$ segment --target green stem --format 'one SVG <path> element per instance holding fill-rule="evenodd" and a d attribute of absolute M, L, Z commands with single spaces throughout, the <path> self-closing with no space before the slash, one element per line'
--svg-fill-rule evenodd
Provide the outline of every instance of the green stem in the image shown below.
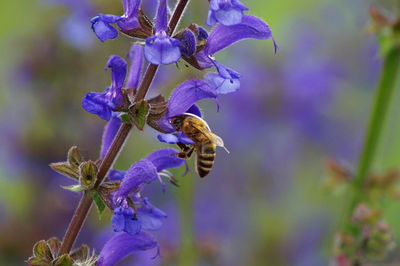
<path fill-rule="evenodd" d="M 381 71 L 380 78 L 375 93 L 366 133 L 362 152 L 360 158 L 356 174 L 352 184 L 352 190 L 353 190 L 348 208 L 345 214 L 343 230 L 349 232 L 356 233 L 358 229 L 349 222 L 356 205 L 362 201 L 364 196 L 363 187 L 364 181 L 372 166 L 380 140 L 386 119 L 387 118 L 390 106 L 390 100 L 394 92 L 396 85 L 396 80 L 399 68 L 400 60 L 400 47 L 395 47 L 384 57 L 383 66 Z"/>
<path fill-rule="evenodd" d="M 190 266 L 195 264 L 196 258 L 196 252 L 195 242 L 193 234 L 193 200 L 195 191 L 194 186 L 195 178 L 192 174 L 188 173 L 188 174 L 183 181 L 179 190 L 177 196 L 179 207 L 180 219 L 181 227 L 181 248 L 179 253 L 178 264 L 180 266 Z"/>

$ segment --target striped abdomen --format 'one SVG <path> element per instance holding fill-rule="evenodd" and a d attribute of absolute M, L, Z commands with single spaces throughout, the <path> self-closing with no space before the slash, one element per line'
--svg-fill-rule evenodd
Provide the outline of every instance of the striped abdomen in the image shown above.
<path fill-rule="evenodd" d="M 197 170 L 197 171 L 200 177 L 203 177 L 207 175 L 211 170 L 214 163 L 215 156 L 216 152 L 216 146 L 215 144 L 211 142 L 206 142 L 208 143 L 198 144 L 196 148 L 197 152 L 196 162 Z"/>

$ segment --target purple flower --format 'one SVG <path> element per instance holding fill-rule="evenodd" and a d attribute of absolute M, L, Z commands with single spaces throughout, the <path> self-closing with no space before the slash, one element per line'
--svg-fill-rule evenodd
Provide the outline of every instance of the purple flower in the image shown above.
<path fill-rule="evenodd" d="M 126 77 L 127 65 L 126 61 L 118 56 L 114 55 L 109 57 L 105 70 L 111 67 L 111 73 L 112 85 L 103 92 L 102 93 L 92 92 L 87 93 L 85 97 L 82 100 L 82 107 L 88 112 L 97 115 L 103 119 L 109 121 L 112 115 L 112 112 L 123 103 L 122 88 Z M 130 88 L 137 85 L 139 79 L 142 62 L 142 49 L 140 45 L 133 45 L 129 54 L 130 59 L 132 63 L 127 83 L 128 88 Z"/>
<path fill-rule="evenodd" d="M 144 50 L 144 54 L 147 61 L 151 63 L 156 65 L 163 64 L 170 64 L 178 61 L 181 56 L 180 45 L 180 41 L 176 39 L 169 37 L 167 33 L 167 7 L 166 0 L 160 0 L 159 3 L 156 22 L 156 30 L 155 35 L 146 39 L 146 42 Z"/>
<path fill-rule="evenodd" d="M 207 39 L 207 42 L 203 50 L 196 54 L 196 58 L 199 64 L 203 68 L 209 68 L 213 66 L 212 60 L 209 57 L 224 49 L 241 40 L 251 38 L 265 40 L 273 37 L 272 36 L 271 31 L 268 25 L 260 19 L 254 16 L 244 15 L 241 23 L 235 25 L 229 26 L 219 24 L 212 30 Z M 274 41 L 275 52 L 277 48 Z"/>
<path fill-rule="evenodd" d="M 134 235 L 132 235 L 125 233 L 121 233 L 116 235 L 107 242 L 103 248 L 99 256 L 98 265 L 103 266 L 113 265 L 115 264 L 131 253 L 135 251 L 141 251 L 151 249 L 157 247 L 157 243 L 155 239 L 151 235 L 146 233 L 142 231 Z"/>
<path fill-rule="evenodd" d="M 104 119 L 108 121 L 111 117 L 112 111 L 121 104 L 123 99 L 121 91 L 125 79 L 126 73 L 126 61 L 118 56 L 113 55 L 109 57 L 106 67 L 105 71 L 107 71 L 107 68 L 111 68 L 112 85 L 106 89 L 103 93 L 89 92 L 82 100 L 82 106 L 87 112 L 95 114 Z"/>
<path fill-rule="evenodd" d="M 142 230 L 152 231 L 157 230 L 162 227 L 162 219 L 164 219 L 168 216 L 165 213 L 151 204 L 148 198 L 139 198 L 135 200 L 134 204 L 141 204 L 141 205 L 136 212 L 129 206 L 127 200 L 123 200 L 120 205 L 114 209 L 114 213 L 111 219 L 113 228 L 115 232 L 119 232 L 123 231 L 129 234 L 133 235 L 138 233 Z"/>
<path fill-rule="evenodd" d="M 103 42 L 109 39 L 113 39 L 118 36 L 118 32 L 111 24 L 117 23 L 118 27 L 122 30 L 128 30 L 140 27 L 137 15 L 138 13 L 138 9 L 140 4 L 140 0 L 123 0 L 124 9 L 125 11 L 123 16 L 109 15 L 99 14 L 95 17 L 91 19 L 92 28 L 97 37 Z"/>
<path fill-rule="evenodd" d="M 130 167 L 122 181 L 121 186 L 115 194 L 116 201 L 120 201 L 125 198 L 134 190 L 139 188 L 145 184 L 150 183 L 158 179 L 161 183 L 164 191 L 165 185 L 163 182 L 161 176 L 164 175 L 160 172 L 168 168 L 176 168 L 181 166 L 185 161 L 175 156 L 178 152 L 177 150 L 169 148 L 158 150 L 152 153 L 142 160 L 137 162 Z"/>
<path fill-rule="evenodd" d="M 217 94 L 225 94 L 233 92 L 239 89 L 240 85 L 240 80 L 239 82 L 240 75 L 239 73 L 231 69 L 226 67 L 214 60 L 213 61 L 213 62 L 218 71 L 218 73 L 208 73 L 204 78 L 204 79 L 209 85 L 215 89 Z"/>
<path fill-rule="evenodd" d="M 141 228 L 140 222 L 138 220 L 132 208 L 131 208 L 127 206 L 125 207 L 118 207 L 114 209 L 114 213 L 111 219 L 112 225 L 114 229 L 115 232 L 119 232 L 123 231 L 131 235 L 134 235 L 140 232 Z"/>
<path fill-rule="evenodd" d="M 243 11 L 248 10 L 248 9 L 244 4 L 237 0 L 210 0 L 210 8 L 207 19 L 206 24 L 211 27 L 212 26 L 219 22 L 224 25 L 228 26 L 237 24 L 241 23 L 243 15 Z"/>
<path fill-rule="evenodd" d="M 194 104 L 198 101 L 204 99 L 217 99 L 217 94 L 214 88 L 213 88 L 207 83 L 203 81 L 199 80 L 188 80 L 179 85 L 173 92 L 170 97 L 166 114 L 159 122 L 160 127 L 167 132 L 174 132 L 175 130 L 171 124 L 170 125 L 169 119 L 175 116 L 188 112 L 201 116 L 199 109 Z M 167 141 L 167 138 L 162 136 L 161 138 Z M 173 137 L 172 135 L 167 137 Z"/>

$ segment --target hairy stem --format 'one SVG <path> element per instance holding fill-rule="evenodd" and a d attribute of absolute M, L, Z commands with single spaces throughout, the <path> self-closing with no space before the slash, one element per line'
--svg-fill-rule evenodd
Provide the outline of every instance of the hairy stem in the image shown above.
<path fill-rule="evenodd" d="M 59 255 L 65 254 L 70 252 L 87 216 L 92 204 L 93 200 L 89 193 L 85 192 L 82 197 L 80 202 L 73 216 L 65 234 L 59 253 Z M 114 162 L 130 132 L 132 125 L 124 123 L 120 128 L 100 166 L 95 187 L 98 188 L 101 184 L 110 168 Z M 153 65 L 151 63 L 147 69 L 134 101 L 139 101 L 144 99 L 158 69 L 158 65 Z M 179 21 L 188 2 L 188 0 L 180 0 L 176 7 L 169 24 L 169 28 L 171 33 L 174 31 Z"/>
<path fill-rule="evenodd" d="M 371 169 L 379 142 L 389 110 L 390 105 L 390 101 L 396 86 L 396 81 L 400 63 L 400 47 L 395 47 L 385 56 L 382 69 L 380 74 L 380 78 L 375 93 L 374 98 L 364 141 L 363 148 L 360 158 L 356 174 L 352 184 L 352 194 L 350 199 L 348 208 L 345 213 L 342 230 L 352 233 L 357 233 L 358 229 L 349 222 L 356 205 L 362 201 L 364 196 L 363 187 L 365 179 Z"/>

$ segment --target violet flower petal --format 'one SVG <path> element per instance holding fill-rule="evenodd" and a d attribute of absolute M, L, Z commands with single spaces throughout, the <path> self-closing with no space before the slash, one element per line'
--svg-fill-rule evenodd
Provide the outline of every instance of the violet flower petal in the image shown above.
<path fill-rule="evenodd" d="M 177 62 L 181 58 L 180 44 L 179 40 L 172 38 L 167 35 L 165 31 L 157 33 L 153 36 L 146 39 L 144 50 L 144 54 L 147 61 L 153 64 L 159 65 L 160 64 L 169 64 Z"/>
<path fill-rule="evenodd" d="M 213 60 L 213 62 L 216 67 L 218 71 L 218 75 L 217 73 L 208 73 L 204 78 L 204 79 L 209 85 L 215 89 L 218 94 L 225 94 L 233 92 L 239 89 L 240 85 L 240 74 L 237 72 L 229 68 L 224 66 L 216 61 Z"/>
<path fill-rule="evenodd" d="M 148 160 L 142 160 L 137 162 L 131 166 L 127 173 L 115 195 L 116 198 L 126 198 L 130 192 L 136 188 L 140 185 L 144 183 L 148 183 L 156 180 L 158 175 L 157 170 L 153 163 Z"/>
<path fill-rule="evenodd" d="M 220 22 L 221 24 L 229 26 L 230 25 L 234 25 L 240 23 L 242 20 L 244 10 L 248 10 L 248 8 L 238 0 L 210 0 L 210 8 L 206 24 L 209 26 L 213 26 L 216 22 Z"/>
<path fill-rule="evenodd" d="M 97 14 L 99 15 L 91 19 L 92 26 L 92 29 L 98 38 L 103 42 L 109 39 L 113 39 L 117 37 L 118 35 L 118 31 L 112 26 L 110 24 L 114 23 L 122 19 L 118 16 L 111 15 Z"/>
<path fill-rule="evenodd" d="M 127 217 L 126 215 L 125 220 L 125 226 L 124 231 L 131 235 L 135 235 L 140 232 L 141 228 L 142 228 L 141 224 L 138 220 L 131 217 Z"/>
<path fill-rule="evenodd" d="M 159 141 L 164 143 L 171 144 L 175 144 L 179 142 L 179 137 L 174 134 L 159 134 L 157 137 Z"/>
<path fill-rule="evenodd" d="M 125 226 L 125 218 L 121 210 L 121 207 L 119 207 L 115 209 L 111 219 L 112 226 L 115 232 L 120 232 L 124 230 Z"/>
<path fill-rule="evenodd" d="M 155 25 L 156 32 L 165 31 L 167 30 L 168 17 L 167 14 L 167 4 L 166 0 L 159 0 L 159 5 L 158 5 L 156 21 L 156 27 Z"/>
<path fill-rule="evenodd" d="M 137 89 L 140 77 L 143 59 L 143 50 L 141 45 L 132 45 L 132 46 L 129 53 L 129 57 L 131 61 L 131 65 L 128 78 L 126 85 L 126 88 L 133 88 Z"/>
<path fill-rule="evenodd" d="M 180 152 L 179 151 L 169 148 L 164 148 L 166 149 L 161 149 L 156 151 L 152 153 L 146 157 L 146 160 L 150 161 L 156 168 L 158 173 L 159 172 L 168 168 L 176 168 L 181 166 L 184 162 L 184 160 L 177 157 L 176 154 Z"/>
<path fill-rule="evenodd" d="M 108 93 L 109 95 L 110 88 L 107 88 L 103 93 L 91 92 L 87 93 L 83 99 L 82 97 L 82 107 L 88 112 L 97 115 L 101 118 L 107 121 L 109 121 L 111 117 L 112 113 L 110 105 L 112 105 L 107 97 Z"/>
<path fill-rule="evenodd" d="M 179 40 L 169 37 L 167 33 L 167 25 L 168 21 L 167 14 L 167 7 L 166 0 L 160 0 L 157 13 L 156 24 L 156 33 L 151 37 L 147 38 L 145 43 L 144 54 L 147 61 L 153 64 L 159 65 L 160 64 L 169 64 L 177 62 L 181 56 L 181 53 L 179 48 L 180 44 Z"/>
<path fill-rule="evenodd" d="M 125 80 L 127 69 L 127 64 L 125 60 L 118 56 L 114 55 L 113 55 L 109 57 L 109 58 L 106 65 L 105 71 L 107 71 L 107 67 L 111 69 L 111 73 L 112 85 L 111 87 L 113 91 L 119 90 L 122 88 Z"/>
<path fill-rule="evenodd" d="M 118 27 L 122 29 L 123 30 L 130 30 L 132 29 L 141 27 L 138 18 L 138 9 L 140 5 L 141 0 L 123 0 L 124 11 L 125 11 L 123 16 L 121 16 L 121 20 L 117 22 Z"/>
<path fill-rule="evenodd" d="M 128 171 L 124 171 L 113 169 L 111 169 L 108 173 L 108 179 L 111 181 L 121 181 L 125 176 L 127 172 Z"/>
<path fill-rule="evenodd" d="M 113 115 L 111 119 L 106 126 L 103 133 L 102 143 L 101 154 L 100 153 L 101 158 L 104 158 L 114 139 L 122 123 L 121 118 L 117 115 Z"/>
<path fill-rule="evenodd" d="M 216 99 L 217 95 L 214 89 L 210 87 L 207 83 L 201 80 L 188 80 L 179 85 L 173 92 L 170 97 L 167 110 L 166 117 L 169 118 L 185 113 L 195 103 L 200 100 L 205 99 Z"/>
<path fill-rule="evenodd" d="M 131 235 L 126 233 L 121 233 L 116 235 L 109 240 L 105 245 L 100 253 L 98 262 L 98 266 L 105 266 L 114 265 L 125 257 L 131 253 L 135 251 L 141 251 L 151 249 L 157 247 L 157 243 L 154 238 L 150 235 L 142 231 L 135 235 Z"/>
<path fill-rule="evenodd" d="M 197 37 L 198 41 L 206 40 L 208 37 L 208 32 L 203 28 L 199 26 L 198 29 L 198 35 Z"/>
<path fill-rule="evenodd" d="M 182 35 L 179 39 L 180 43 L 180 47 L 181 53 L 187 57 L 189 57 L 191 56 L 195 53 L 196 49 L 196 39 L 193 32 L 190 30 L 185 30 Z"/>
<path fill-rule="evenodd" d="M 205 47 L 202 51 L 204 51 L 205 55 L 211 55 L 216 53 L 222 50 L 238 41 L 245 39 L 251 38 L 264 40 L 268 39 L 272 37 L 271 31 L 268 25 L 260 19 L 254 16 L 244 15 L 241 23 L 231 26 L 227 26 L 220 24 L 215 27 L 210 34 L 207 40 L 207 43 Z"/>

